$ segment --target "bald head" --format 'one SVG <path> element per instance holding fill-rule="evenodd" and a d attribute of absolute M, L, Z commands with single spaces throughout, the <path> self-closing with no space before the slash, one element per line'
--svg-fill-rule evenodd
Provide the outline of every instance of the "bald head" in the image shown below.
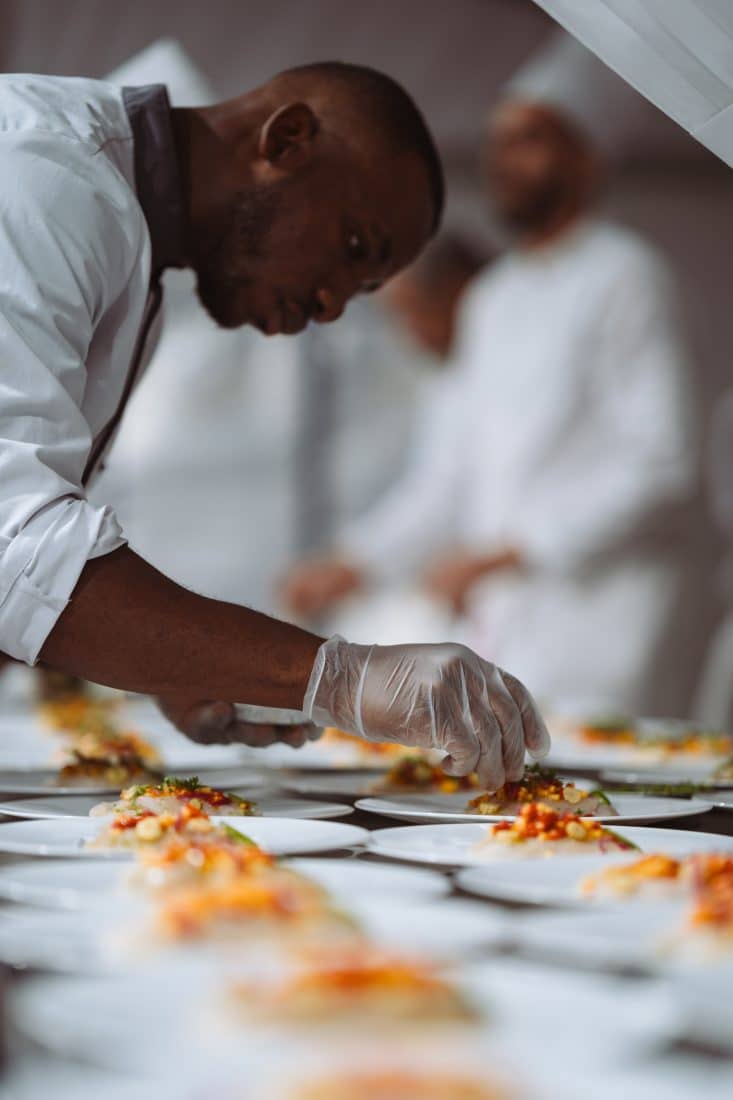
<path fill-rule="evenodd" d="M 390 78 L 367 68 L 331 62 L 287 70 L 248 94 L 200 111 L 180 111 L 180 131 L 190 170 L 191 262 L 197 273 L 200 297 L 215 319 L 227 327 L 250 322 L 266 332 L 298 332 L 309 320 L 334 321 L 354 294 L 375 289 L 414 259 L 439 224 L 443 203 L 443 178 L 438 154 L 420 112 L 404 90 Z"/>
<path fill-rule="evenodd" d="M 500 103 L 490 115 L 488 137 L 488 174 L 490 191 L 500 217 L 521 238 L 540 241 L 561 231 L 589 209 L 595 200 L 600 174 L 599 160 L 590 138 L 570 117 L 548 104 L 513 98 Z"/>

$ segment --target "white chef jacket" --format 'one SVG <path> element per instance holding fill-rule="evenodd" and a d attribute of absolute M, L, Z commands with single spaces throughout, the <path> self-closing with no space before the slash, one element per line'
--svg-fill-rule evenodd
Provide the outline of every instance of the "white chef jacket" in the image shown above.
<path fill-rule="evenodd" d="M 89 504 L 81 481 L 93 444 L 116 414 L 126 384 L 148 296 L 152 270 L 168 262 L 165 250 L 180 231 L 180 194 L 166 206 L 165 194 L 174 154 L 165 90 L 151 88 L 151 109 L 121 89 L 100 82 L 29 75 L 0 76 L 0 650 L 32 664 L 70 597 L 86 561 L 117 549 L 125 540 L 112 510 Z M 142 203 L 144 197 L 161 207 L 159 265 Z"/>
<path fill-rule="evenodd" d="M 524 573 L 485 580 L 474 592 L 468 637 L 484 655 L 515 671 L 544 700 L 588 699 L 601 705 L 664 706 L 665 698 L 649 698 L 663 647 L 665 681 L 671 670 L 666 633 L 681 608 L 694 558 L 687 532 L 698 476 L 695 407 L 665 271 L 654 253 L 630 233 L 606 224 L 582 223 L 553 245 L 533 252 L 510 254 L 482 275 L 467 294 L 462 312 L 459 364 L 441 383 L 455 392 L 443 394 L 433 413 L 422 472 L 396 488 L 382 507 L 349 532 L 346 548 L 381 573 L 394 572 L 401 561 L 416 567 L 452 540 L 482 553 L 508 545 L 518 548 L 527 564 Z M 678 685 L 664 683 L 671 710 Z"/>

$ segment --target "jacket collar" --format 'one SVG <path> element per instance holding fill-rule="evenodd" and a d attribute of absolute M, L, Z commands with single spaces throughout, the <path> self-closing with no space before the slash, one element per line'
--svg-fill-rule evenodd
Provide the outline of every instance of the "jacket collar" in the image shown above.
<path fill-rule="evenodd" d="M 181 171 L 174 139 L 169 98 L 164 84 L 151 85 L 122 88 L 122 97 L 134 138 L 134 158 L 136 191 L 150 232 L 152 251 L 152 277 L 157 278 L 165 267 L 185 267 L 185 240 L 186 218 Z"/>

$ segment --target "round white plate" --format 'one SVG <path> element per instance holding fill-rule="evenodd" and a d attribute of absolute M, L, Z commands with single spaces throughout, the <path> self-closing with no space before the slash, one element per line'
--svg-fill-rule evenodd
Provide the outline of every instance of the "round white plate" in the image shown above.
<path fill-rule="evenodd" d="M 692 797 L 692 803 L 699 805 L 706 803 L 717 809 L 733 810 L 733 790 L 723 790 L 715 792 L 705 792 L 705 794 L 696 795 Z"/>
<path fill-rule="evenodd" d="M 296 775 L 289 776 L 285 773 L 277 779 L 278 785 L 291 792 L 310 797 L 329 797 L 352 799 L 372 796 L 383 773 L 376 771 L 366 775 L 362 772 L 333 771 L 328 773 Z"/>
<path fill-rule="evenodd" d="M 578 912 L 535 913 L 517 917 L 513 929 L 516 941 L 524 950 L 531 949 L 533 956 L 553 959 L 557 962 L 609 969 L 633 967 L 653 972 L 668 972 L 701 968 L 684 960 L 674 945 L 675 938 L 682 930 L 688 905 L 683 899 L 660 901 L 638 901 L 632 904 L 621 903 L 613 906 Z M 724 961 L 719 958 L 708 960 L 713 966 Z"/>
<path fill-rule="evenodd" d="M 645 785 L 697 784 L 705 787 L 704 791 L 700 792 L 704 799 L 707 795 L 707 790 L 729 789 L 733 788 L 733 778 L 725 779 L 711 779 L 712 768 L 698 769 L 696 765 L 690 768 L 685 768 L 677 774 L 664 769 L 654 768 L 647 771 L 636 768 L 602 768 L 601 773 L 601 782 L 605 789 L 613 790 L 613 783 Z"/>
<path fill-rule="evenodd" d="M 246 759 L 258 767 L 267 768 L 284 768 L 295 772 L 302 771 L 328 771 L 335 768 L 353 772 L 385 772 L 395 763 L 395 756 L 372 754 L 348 743 L 326 742 L 322 741 L 307 742 L 302 748 L 295 749 L 285 744 L 275 744 L 262 749 L 252 749 L 248 751 Z"/>
<path fill-rule="evenodd" d="M 599 1073 L 623 1060 L 638 1061 L 649 1047 L 665 1039 L 678 1015 L 662 990 L 617 982 L 599 975 L 565 973 L 552 968 L 501 958 L 457 968 L 453 976 L 488 1016 L 488 1025 L 473 1036 L 491 1062 L 493 1042 L 510 1050 L 516 1061 L 514 1081 L 521 1076 L 522 1065 L 540 1063 L 542 1077 L 553 1076 L 561 1066 Z M 19 1031 L 47 1049 L 122 1071 L 133 1064 L 138 1072 L 165 1071 L 168 1083 L 191 1081 L 191 1070 L 206 1057 L 210 1074 L 216 1074 L 217 1060 L 211 1051 L 226 1050 L 224 1034 L 207 1035 L 201 1025 L 202 1005 L 212 1003 L 226 983 L 203 972 L 192 986 L 192 970 L 167 968 L 146 973 L 141 996 L 141 975 L 117 979 L 43 978 L 18 984 L 10 1008 Z M 349 1056 L 344 1034 L 324 1026 L 303 1043 L 321 1062 L 332 1046 Z M 245 1025 L 233 1028 L 230 1041 L 244 1057 L 268 1041 L 265 1033 Z M 369 1032 L 359 1049 L 371 1062 L 385 1051 L 385 1036 L 381 1036 L 377 1048 Z M 282 1063 L 298 1064 L 296 1035 L 289 1034 L 287 1044 L 277 1048 Z M 440 1048 L 442 1036 L 434 1031 L 429 1034 L 428 1049 Z M 581 1092 L 561 1092 L 573 1100 L 589 1091 L 585 1087 Z M 221 1079 L 229 1085 L 236 1077 L 225 1071 Z M 393 1053 L 406 1045 L 398 1037 Z M 550 1090 L 543 1096 L 556 1098 L 560 1093 Z M 533 1088 L 527 1095 L 544 1095 Z"/>
<path fill-rule="evenodd" d="M 60 786 L 57 782 L 58 770 L 51 768 L 19 769 L 0 769 L 0 794 L 37 795 L 118 795 L 120 785 L 114 786 L 95 783 Z M 169 760 L 159 769 L 169 775 L 185 776 L 196 775 L 202 784 L 239 790 L 261 788 L 267 782 L 248 765 L 243 765 L 240 758 L 235 766 L 212 770 L 189 766 L 172 767 Z"/>
<path fill-rule="evenodd" d="M 482 816 L 465 812 L 465 807 L 470 795 L 464 792 L 460 794 L 443 795 L 427 794 L 407 794 L 390 798 L 363 798 L 356 802 L 356 808 L 384 816 L 418 822 L 434 822 L 479 823 L 483 821 L 513 820 L 516 815 L 498 815 Z M 693 804 L 689 800 L 666 798 L 657 798 L 634 795 L 618 795 L 611 799 L 618 815 L 597 815 L 594 819 L 612 826 L 627 823 L 637 823 L 694 816 L 713 808 L 700 802 Z"/>
<path fill-rule="evenodd" d="M 148 960 L 140 953 L 132 956 L 109 949 L 112 939 L 123 927 L 128 930 L 146 919 L 147 907 L 132 903 L 123 907 L 108 907 L 84 912 L 59 911 L 50 913 L 15 905 L 0 909 L 0 961 L 16 966 L 31 967 L 62 973 L 98 974 L 128 972 L 131 967 L 145 966 Z M 338 903 L 354 920 L 369 940 L 389 950 L 428 955 L 433 961 L 454 962 L 507 942 L 509 921 L 504 911 L 477 902 L 455 899 L 426 899 L 377 897 L 338 897 Z M 204 942 L 195 946 L 201 956 L 209 945 Z"/>
<path fill-rule="evenodd" d="M 658 782 L 670 782 L 688 780 L 692 782 L 699 782 L 709 779 L 716 768 L 726 757 L 702 757 L 696 754 L 682 755 L 662 761 L 647 757 L 635 750 L 601 746 L 576 748 L 569 746 L 553 744 L 553 748 L 543 764 L 554 770 L 565 770 L 590 769 L 602 771 L 604 775 L 632 773 L 638 776 L 640 782 L 651 781 L 653 775 Z"/>
<path fill-rule="evenodd" d="M 60 859 L 56 860 L 36 860 L 0 867 L 0 898 L 24 904 L 56 909 L 83 910 L 96 908 L 129 893 L 126 886 L 126 869 L 113 862 L 96 860 Z M 405 868 L 352 858 L 306 859 L 288 860 L 286 865 L 319 883 L 341 903 L 346 904 L 354 898 L 412 898 L 425 900 L 442 896 L 449 892 L 450 884 L 447 877 L 437 872 L 415 868 Z"/>
<path fill-rule="evenodd" d="M 486 864 L 488 860 L 475 850 L 490 826 L 481 824 L 445 824 L 416 826 L 379 830 L 369 834 L 368 847 L 376 854 L 390 858 L 448 866 L 470 866 Z M 657 851 L 668 853 L 720 850 L 733 851 L 733 838 L 707 833 L 643 827 L 624 826 L 616 831 L 644 851 Z M 552 859 L 579 859 L 585 857 L 573 855 L 565 857 L 556 856 Z M 525 861 L 518 855 L 517 864 Z M 506 858 L 500 862 L 515 862 Z"/>
<path fill-rule="evenodd" d="M 89 850 L 84 847 L 85 842 L 95 838 L 104 827 L 107 819 L 99 818 L 17 821 L 0 827 L 0 852 L 24 855 L 85 858 L 90 859 L 133 859 L 135 852 L 117 849 L 106 851 Z M 336 822 L 271 818 L 247 818 L 222 816 L 217 821 L 231 826 L 244 833 L 265 849 L 275 855 L 315 852 L 349 847 L 362 843 L 368 835 L 365 829 Z"/>
<path fill-rule="evenodd" d="M 634 857 L 593 855 L 567 859 L 525 860 L 470 867 L 460 871 L 456 877 L 456 884 L 466 892 L 485 898 L 535 905 L 588 908 L 590 906 L 616 904 L 612 901 L 598 901 L 581 897 L 578 887 L 582 879 L 603 869 L 610 864 L 632 862 Z"/>
<path fill-rule="evenodd" d="M 269 794 L 258 795 L 248 788 L 227 787 L 226 790 L 255 799 L 259 813 L 266 817 L 310 819 L 338 818 L 353 813 L 353 807 L 343 803 L 326 803 Z M 27 819 L 88 818 L 90 810 L 101 802 L 99 796 L 79 795 L 41 798 L 37 797 L 0 803 L 0 814 Z M 238 819 L 245 822 L 251 819 L 245 817 Z"/>

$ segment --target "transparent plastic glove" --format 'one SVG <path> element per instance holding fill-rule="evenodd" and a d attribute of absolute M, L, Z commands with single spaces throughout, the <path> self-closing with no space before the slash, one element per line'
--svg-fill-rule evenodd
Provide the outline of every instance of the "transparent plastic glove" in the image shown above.
<path fill-rule="evenodd" d="M 393 742 L 446 752 L 442 766 L 448 774 L 460 776 L 475 770 L 487 790 L 496 790 L 507 780 L 518 780 L 524 771 L 525 750 L 538 759 L 548 754 L 551 738 L 530 694 L 518 680 L 459 644 L 376 646 L 350 644 L 336 634 L 319 648 L 304 699 L 303 710 L 316 725 L 333 725 L 371 741 Z"/>

